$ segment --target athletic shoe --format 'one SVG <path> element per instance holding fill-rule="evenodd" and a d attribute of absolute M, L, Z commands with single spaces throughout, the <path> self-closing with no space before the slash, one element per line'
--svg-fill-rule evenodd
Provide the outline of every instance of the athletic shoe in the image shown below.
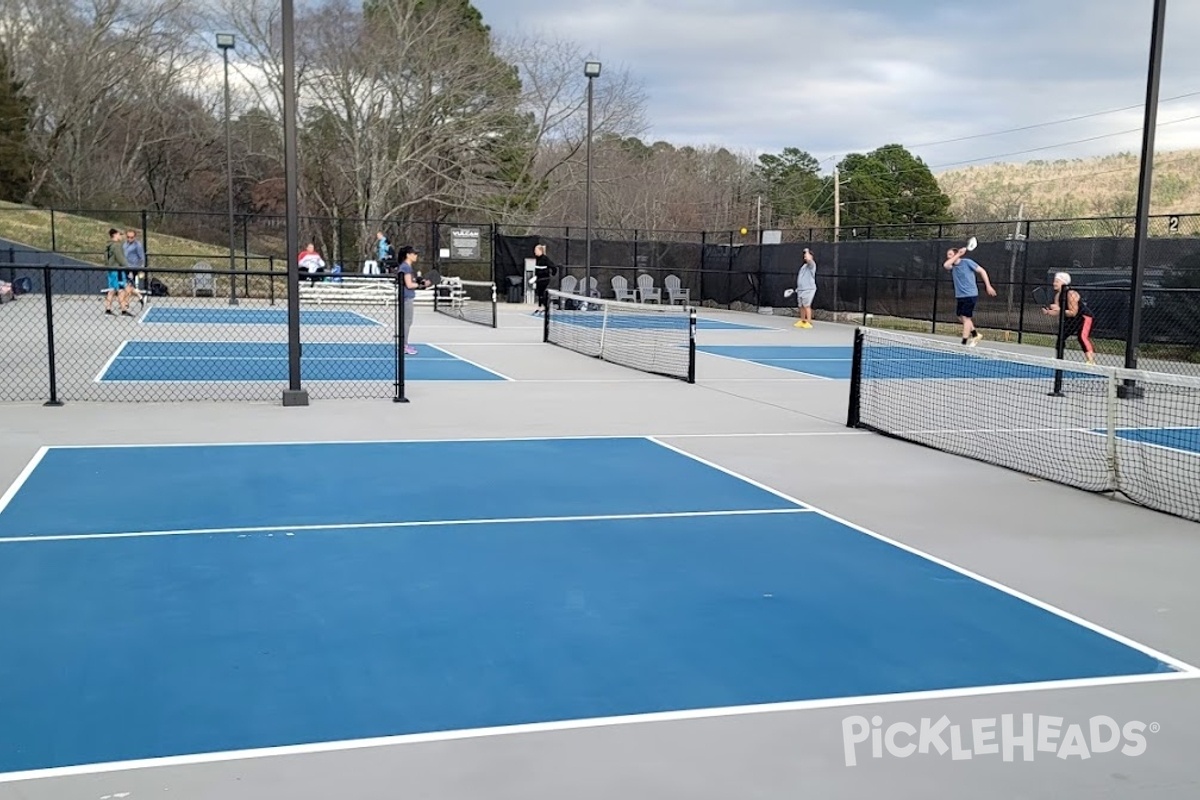
<path fill-rule="evenodd" d="M 415 355 L 419 352 L 416 349 L 408 346 L 407 345 L 404 349 L 405 354 L 410 355 Z"/>

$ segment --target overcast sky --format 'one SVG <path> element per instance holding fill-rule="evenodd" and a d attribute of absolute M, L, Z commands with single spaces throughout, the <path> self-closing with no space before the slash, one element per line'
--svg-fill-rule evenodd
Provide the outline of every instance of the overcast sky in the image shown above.
<path fill-rule="evenodd" d="M 750 152 L 776 152 L 793 145 L 816 155 L 826 173 L 839 157 L 896 141 L 908 147 L 935 170 L 970 163 L 1070 158 L 1140 150 L 1154 0 L 653 0 L 473 0 L 486 22 L 500 35 L 524 31 L 574 42 L 606 65 L 627 69 L 647 92 L 648 139 L 698 145 L 712 144 Z M 1157 151 L 1200 146 L 1200 1 L 1172 0 L 1167 11 Z M 1137 108 L 1054 125 L 948 143 L 941 142 L 1130 107 Z"/>

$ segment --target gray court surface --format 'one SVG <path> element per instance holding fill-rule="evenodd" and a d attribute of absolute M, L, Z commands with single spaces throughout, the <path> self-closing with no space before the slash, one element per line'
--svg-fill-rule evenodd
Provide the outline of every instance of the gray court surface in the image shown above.
<path fill-rule="evenodd" d="M 675 447 L 1188 664 L 1200 664 L 1200 526 L 1125 503 L 845 427 L 848 384 L 700 354 L 697 385 L 642 374 L 541 343 L 541 319 L 505 306 L 496 331 L 420 311 L 412 335 L 512 378 L 490 383 L 433 382 L 409 385 L 407 406 L 380 399 L 315 401 L 307 408 L 282 408 L 275 399 L 257 403 L 70 404 L 50 409 L 36 402 L 0 406 L 0 487 L 11 485 L 40 447 L 57 444 L 328 441 L 650 434 Z M 230 759 L 5 781 L 0 775 L 0 800 L 332 798 L 506 798 L 530 800 L 573 798 L 963 798 L 1005 800 L 1044 798 L 1194 798 L 1200 795 L 1200 680 L 1186 679 L 954 696 L 598 726 Z M 859 746 L 855 765 L 847 764 L 842 725 L 848 717 L 878 718 L 880 726 L 946 719 L 968 733 L 974 721 L 1026 715 L 1084 726 L 1096 716 L 1146 724 L 1146 748 L 1138 755 L 1108 752 L 1064 758 L 1040 750 L 1031 761 L 986 755 L 955 759 L 953 752 L 873 757 L 869 745 Z M 760 331 L 700 331 L 701 344 L 850 344 L 854 326 L 819 322 L 813 330 L 793 329 L 790 318 L 701 310 L 705 314 L 769 327 Z M 400 467 L 420 480 L 420 463 Z"/>

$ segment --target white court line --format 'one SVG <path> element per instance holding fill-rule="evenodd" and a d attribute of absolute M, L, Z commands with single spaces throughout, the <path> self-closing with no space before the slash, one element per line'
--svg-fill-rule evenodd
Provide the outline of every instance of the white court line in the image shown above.
<path fill-rule="evenodd" d="M 490 373 L 507 381 L 513 382 L 515 380 L 495 370 L 483 366 L 471 360 L 464 358 L 437 345 L 425 344 L 424 346 L 433 348 L 446 354 L 452 358 L 463 362 L 483 371 Z"/>
<path fill-rule="evenodd" d="M 356 311 L 351 311 L 344 309 L 324 309 L 353 315 L 370 322 L 372 326 L 377 326 L 382 327 L 384 323 L 366 315 Z M 301 318 L 303 315 L 304 308 L 301 308 Z M 322 309 L 314 309 L 310 308 L 309 311 L 318 310 L 324 310 Z M 331 325 L 327 325 L 324 327 L 332 327 Z M 310 327 L 314 325 L 309 322 Z M 364 327 L 362 326 L 351 326 L 354 327 Z"/>
<path fill-rule="evenodd" d="M 352 439 L 281 441 L 274 440 L 231 442 L 174 442 L 91 444 L 63 444 L 47 445 L 48 449 L 99 449 L 233 447 L 285 447 L 323 445 L 469 443 L 619 440 L 644 440 L 648 438 L 645 434 L 620 434 L 568 435 L 469 437 L 462 438 Z M 714 433 L 694 434 L 684 433 L 654 434 L 658 439 L 686 438 L 725 438 L 771 436 L 850 435 L 876 436 L 870 432 L 848 429 L 844 431 L 819 432 L 737 433 Z"/>
<path fill-rule="evenodd" d="M 1194 666 L 1135 641 L 1129 638 L 1023 593 L 1017 590 L 944 560 L 845 520 L 819 508 L 805 504 L 806 508 L 835 522 L 981 583 L 1113 640 L 1128 647 L 1139 651 L 1194 677 L 1200 677 L 1200 667 Z M 728 475 L 748 482 L 791 502 L 800 503 L 794 498 L 765 486 L 737 473 L 698 456 L 660 441 L 653 437 L 646 437 L 651 441 Z"/>
<path fill-rule="evenodd" d="M 14 481 L 0 498 L 0 513 L 4 510 L 41 462 L 44 457 L 50 448 L 45 446 L 39 448 L 35 454 L 22 470 Z"/>
<path fill-rule="evenodd" d="M 704 355 L 736 362 L 789 373 L 795 375 L 805 375 L 815 380 L 830 381 L 837 380 L 828 377 L 786 368 L 732 356 L 709 352 L 697 347 L 697 355 Z"/>
<path fill-rule="evenodd" d="M 100 370 L 94 378 L 93 382 L 98 384 L 108 382 L 102 378 L 112 366 L 131 340 L 127 339 L 122 342 L 103 365 Z"/>
<path fill-rule="evenodd" d="M 205 535 L 237 535 L 287 533 L 321 531 L 347 531 L 490 525 L 639 520 L 791 514 L 806 513 L 810 509 L 799 507 L 783 509 L 753 509 L 588 515 L 443 520 L 426 520 L 362 523 L 287 525 L 146 531 L 81 534 L 62 534 L 4 537 L 0 538 L 0 544 L 14 544 L 56 541 L 77 541 L 194 536 Z"/>
<path fill-rule="evenodd" d="M 1047 691 L 1132 685 L 1194 679 L 1197 675 L 1186 673 L 1163 673 L 1109 678 L 1067 680 L 902 693 L 711 708 L 481 728 L 334 741 L 91 764 L 7 773 L 0 773 L 0 783 L 139 770 L 357 750 L 517 735 L 580 730 L 615 726 L 723 718 L 910 702 L 942 700 Z"/>

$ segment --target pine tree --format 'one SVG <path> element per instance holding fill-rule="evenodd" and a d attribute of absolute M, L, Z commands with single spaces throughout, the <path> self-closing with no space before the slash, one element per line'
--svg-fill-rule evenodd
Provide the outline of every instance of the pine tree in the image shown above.
<path fill-rule="evenodd" d="M 32 160 L 29 145 L 29 128 L 34 106 L 33 100 L 24 93 L 24 85 L 12 75 L 6 53 L 0 48 L 0 200 L 23 201 L 31 183 L 31 172 Z"/>

